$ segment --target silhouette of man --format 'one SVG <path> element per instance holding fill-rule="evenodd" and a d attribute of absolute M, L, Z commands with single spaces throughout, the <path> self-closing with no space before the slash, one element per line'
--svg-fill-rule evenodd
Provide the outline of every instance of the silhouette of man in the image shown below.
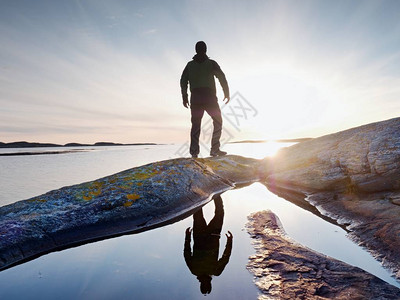
<path fill-rule="evenodd" d="M 194 238 L 193 254 L 191 251 L 191 235 L 192 231 L 190 227 L 186 229 L 184 249 L 184 255 L 185 261 L 192 274 L 196 276 L 200 283 L 200 289 L 203 294 L 209 294 L 212 288 L 211 283 L 212 275 L 219 276 L 223 271 L 226 265 L 228 264 L 231 253 L 233 240 L 233 236 L 229 230 L 227 235 L 226 233 L 227 241 L 222 257 L 218 260 L 219 252 L 219 247 L 220 233 L 222 229 L 224 213 L 222 198 L 218 196 L 214 198 L 215 210 L 215 215 L 208 225 L 205 220 L 201 209 L 193 215 L 193 240 Z"/>
<path fill-rule="evenodd" d="M 217 77 L 223 89 L 224 95 L 224 100 L 227 104 L 230 99 L 229 88 L 225 76 L 220 67 L 215 61 L 210 59 L 206 54 L 207 47 L 204 41 L 198 41 L 195 46 L 196 54 L 190 62 L 186 66 L 181 77 L 180 83 L 184 107 L 189 107 L 187 88 L 189 82 L 191 95 L 190 101 L 191 117 L 191 134 L 190 153 L 194 158 L 198 157 L 200 151 L 199 144 L 201 121 L 205 111 L 209 114 L 213 121 L 213 133 L 211 143 L 211 147 L 210 156 L 217 156 L 226 155 L 227 153 L 220 150 L 220 140 L 222 128 L 222 118 L 220 108 L 217 102 L 215 81 L 214 76 Z"/>

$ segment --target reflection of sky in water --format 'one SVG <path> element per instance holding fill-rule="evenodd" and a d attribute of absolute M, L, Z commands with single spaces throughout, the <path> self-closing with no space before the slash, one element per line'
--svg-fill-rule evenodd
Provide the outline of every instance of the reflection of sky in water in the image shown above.
<path fill-rule="evenodd" d="M 110 239 L 50 254 L 0 273 L 0 298 L 19 298 L 42 299 L 46 298 L 69 299 L 105 299 L 109 298 L 130 299 L 157 299 L 161 298 L 188 299 L 203 299 L 197 279 L 189 271 L 184 261 L 183 252 L 185 229 L 193 226 L 192 216 L 175 224 L 142 233 Z M 252 282 L 252 276 L 245 268 L 248 256 L 254 253 L 249 236 L 244 228 L 247 215 L 253 212 L 269 208 L 279 216 L 287 233 L 295 240 L 315 250 L 360 267 L 394 284 L 395 282 L 370 255 L 347 239 L 343 230 L 284 200 L 269 192 L 263 185 L 257 183 L 248 187 L 222 194 L 225 210 L 225 215 L 220 244 L 220 257 L 226 242 L 225 233 L 229 230 L 234 234 L 232 255 L 230 261 L 221 275 L 212 279 L 212 293 L 207 295 L 207 299 L 256 299 L 257 290 Z M 165 146 L 115 147 L 104 151 L 100 148 L 93 152 L 55 155 L 16 157 L 0 157 L 0 169 L 8 171 L 1 173 L 0 188 L 2 192 L 0 204 L 11 203 L 13 199 L 23 199 L 63 186 L 90 180 L 105 176 L 127 168 L 171 157 L 176 150 L 176 145 L 163 145 Z M 273 153 L 273 144 L 229 144 L 224 148 L 231 152 L 259 158 Z M 214 213 L 214 204 L 210 203 L 203 208 L 206 221 L 210 220 Z"/>

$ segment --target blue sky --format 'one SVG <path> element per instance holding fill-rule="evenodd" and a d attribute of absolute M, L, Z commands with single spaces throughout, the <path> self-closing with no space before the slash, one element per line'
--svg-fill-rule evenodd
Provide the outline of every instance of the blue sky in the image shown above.
<path fill-rule="evenodd" d="M 250 139 L 287 138 L 322 135 L 351 127 L 398 116 L 400 109 L 400 1 L 186 1 L 40 1 L 0 0 L 0 141 L 7 142 L 18 140 L 65 143 L 106 141 L 125 142 L 181 142 L 188 139 L 190 124 L 190 112 L 181 105 L 179 79 L 184 66 L 194 53 L 194 43 L 203 39 L 208 45 L 208 55 L 219 63 L 226 75 L 232 94 L 238 91 L 257 112 L 243 119 L 235 128 L 225 114 L 225 131 L 237 140 Z M 230 107 L 236 107 L 234 98 Z"/>

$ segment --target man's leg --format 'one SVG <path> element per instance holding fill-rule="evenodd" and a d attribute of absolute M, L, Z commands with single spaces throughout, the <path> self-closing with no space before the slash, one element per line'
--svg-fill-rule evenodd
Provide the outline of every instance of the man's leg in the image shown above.
<path fill-rule="evenodd" d="M 199 144 L 199 140 L 201 125 L 201 121 L 204 114 L 204 110 L 203 108 L 192 105 L 191 110 L 191 121 L 192 125 L 191 130 L 190 154 L 193 156 L 197 156 L 198 155 L 200 151 Z"/>
<path fill-rule="evenodd" d="M 207 113 L 209 114 L 213 121 L 213 133 L 211 143 L 211 153 L 218 151 L 220 148 L 220 139 L 222 131 L 222 120 L 221 111 L 219 106 L 217 102 L 214 102 L 209 104 L 206 108 Z"/>
<path fill-rule="evenodd" d="M 207 225 L 206 221 L 204 218 L 202 208 L 200 208 L 197 212 L 193 214 L 193 234 L 194 238 L 200 235 L 204 235 L 206 233 Z"/>
<path fill-rule="evenodd" d="M 215 210 L 214 216 L 213 218 L 208 225 L 208 229 L 209 233 L 214 234 L 220 234 L 221 230 L 222 230 L 224 215 L 224 210 L 222 198 L 219 195 L 214 198 Z"/>

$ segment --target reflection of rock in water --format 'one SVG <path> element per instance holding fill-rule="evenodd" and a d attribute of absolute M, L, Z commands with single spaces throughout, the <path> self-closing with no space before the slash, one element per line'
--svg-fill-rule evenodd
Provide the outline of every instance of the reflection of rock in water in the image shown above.
<path fill-rule="evenodd" d="M 203 294 L 207 294 L 211 293 L 212 287 L 211 281 L 213 276 L 219 276 L 223 271 L 228 263 L 231 254 L 233 237 L 229 231 L 227 235 L 227 242 L 222 257 L 218 260 L 221 232 L 223 224 L 224 212 L 222 199 L 219 195 L 214 197 L 215 210 L 215 214 L 212 220 L 207 224 L 204 218 L 202 208 L 193 214 L 193 238 L 194 242 L 193 249 L 193 253 L 191 250 L 191 232 L 190 228 L 187 228 L 185 236 L 184 255 L 185 261 L 192 274 L 196 276 L 200 283 L 200 289 Z"/>
<path fill-rule="evenodd" d="M 248 268 L 255 276 L 257 285 L 263 294 L 259 299 L 400 299 L 400 289 L 390 285 L 378 278 L 358 268 L 326 256 L 302 246 L 287 238 L 278 218 L 271 211 L 264 211 L 251 214 L 247 228 L 255 244 L 256 254 L 249 259 Z"/>
<path fill-rule="evenodd" d="M 229 156 L 204 159 L 189 159 L 181 158 L 154 163 L 124 171 L 95 181 L 62 188 L 31 199 L 17 202 L 0 208 L 0 270 L 22 261 L 29 259 L 44 253 L 91 241 L 124 233 L 142 231 L 165 223 L 184 215 L 208 202 L 211 195 L 234 188 L 235 184 L 255 182 L 261 178 L 258 172 L 259 160 L 230 155 Z"/>
<path fill-rule="evenodd" d="M 395 273 L 396 277 L 400 280 L 400 207 L 398 203 L 400 195 L 400 118 L 396 118 L 355 128 L 303 142 L 281 150 L 275 157 L 263 160 L 267 174 L 265 184 L 273 191 L 277 191 L 281 194 L 286 190 L 304 194 L 307 202 L 314 206 L 324 215 L 347 227 L 350 232 L 350 237 L 369 249 L 372 254 Z"/>

